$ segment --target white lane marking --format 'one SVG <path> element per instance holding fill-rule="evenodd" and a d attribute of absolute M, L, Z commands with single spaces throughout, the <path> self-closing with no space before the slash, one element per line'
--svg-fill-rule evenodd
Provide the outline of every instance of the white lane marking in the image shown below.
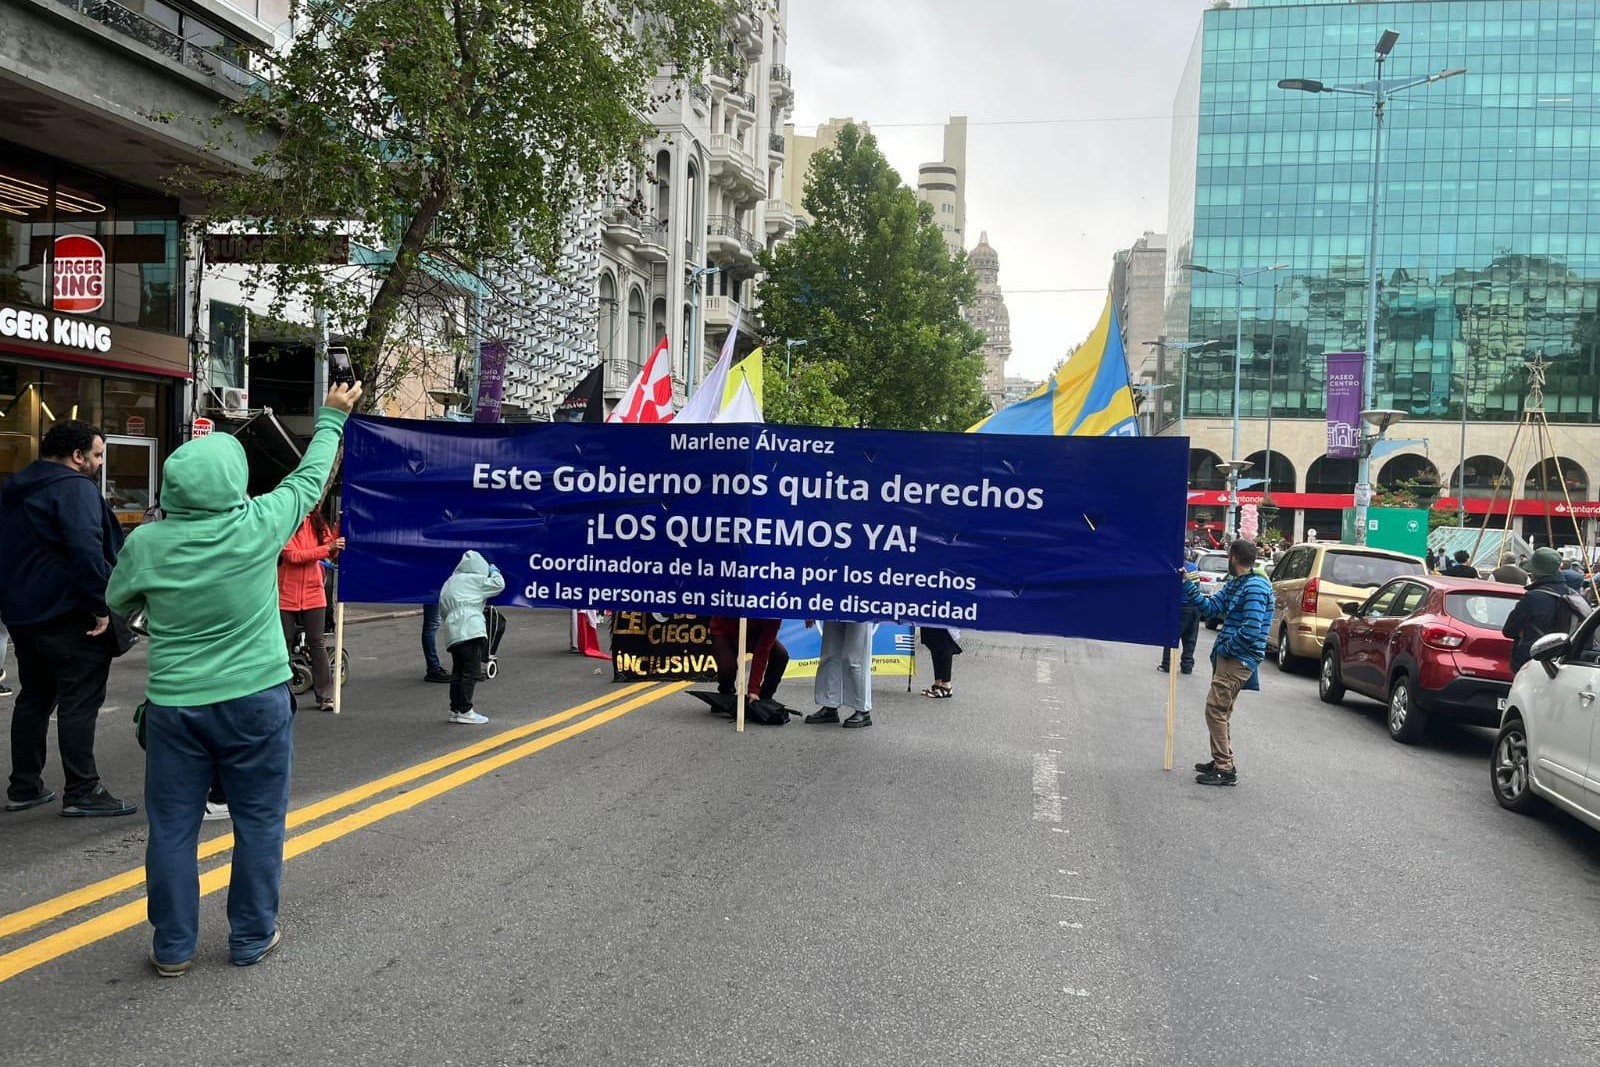
<path fill-rule="evenodd" d="M 1062 992 L 1067 995 L 1077 997 L 1086 998 L 1090 996 L 1090 992 L 1086 989 L 1080 988 L 1076 989 L 1069 987 L 1063 987 Z"/>
<path fill-rule="evenodd" d="M 1053 752 L 1034 754 L 1032 783 L 1033 799 L 1033 820 L 1041 822 L 1060 822 L 1062 817 L 1061 798 L 1059 792 L 1059 769 Z"/>
<path fill-rule="evenodd" d="M 1051 831 L 1057 833 L 1066 834 L 1070 833 L 1070 830 L 1060 827 L 1050 827 Z"/>
<path fill-rule="evenodd" d="M 1080 930 L 1084 928 L 1083 924 L 1078 922 L 1058 921 L 1058 926 L 1065 929 L 1069 929 Z"/>
<path fill-rule="evenodd" d="M 1095 898 L 1090 898 L 1079 896 L 1071 896 L 1067 895 L 1051 894 L 1050 897 L 1052 899 L 1081 902 L 1097 902 Z"/>
<path fill-rule="evenodd" d="M 1045 685 L 1051 684 L 1053 680 L 1053 664 L 1046 660 L 1038 660 L 1036 663 L 1036 680 L 1038 684 Z"/>
<path fill-rule="evenodd" d="M 1057 873 L 1061 875 L 1077 876 L 1079 872 L 1074 870 L 1062 869 L 1057 869 Z"/>

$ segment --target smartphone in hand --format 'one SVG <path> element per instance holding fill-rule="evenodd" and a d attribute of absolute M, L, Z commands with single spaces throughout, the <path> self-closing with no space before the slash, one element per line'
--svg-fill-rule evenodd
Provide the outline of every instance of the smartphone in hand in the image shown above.
<path fill-rule="evenodd" d="M 328 374 L 330 384 L 339 385 L 351 385 L 355 383 L 356 378 L 348 346 L 328 346 L 327 355 L 329 369 Z"/>

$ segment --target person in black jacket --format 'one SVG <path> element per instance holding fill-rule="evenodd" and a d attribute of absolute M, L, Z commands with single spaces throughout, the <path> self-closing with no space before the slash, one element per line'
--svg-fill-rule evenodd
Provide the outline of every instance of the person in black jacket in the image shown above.
<path fill-rule="evenodd" d="M 1446 566 L 1442 572 L 1444 576 L 1476 579 L 1480 577 L 1478 571 L 1470 564 L 1471 554 L 1466 550 L 1458 550 L 1454 555 L 1454 562 Z"/>
<path fill-rule="evenodd" d="M 1587 606 L 1578 598 L 1572 595 L 1560 571 L 1560 558 L 1553 549 L 1542 547 L 1535 551 L 1526 566 L 1532 580 L 1522 598 L 1512 610 L 1503 627 L 1503 635 L 1513 641 L 1511 666 L 1514 673 L 1530 660 L 1532 646 L 1539 638 L 1551 633 L 1568 633 L 1575 621 L 1587 616 Z"/>
<path fill-rule="evenodd" d="M 104 593 L 122 541 L 120 527 L 100 493 L 98 477 L 104 461 L 105 441 L 100 429 L 72 419 L 57 423 L 42 437 L 40 458 L 10 478 L 0 492 L 0 617 L 11 632 L 20 686 L 11 724 L 12 764 L 5 809 L 17 812 L 52 802 L 57 795 L 43 784 L 49 716 L 56 712 L 58 741 L 65 781 L 63 816 L 111 816 L 132 814 L 138 807 L 112 796 L 100 782 L 94 757 L 95 730 L 116 645 Z"/>

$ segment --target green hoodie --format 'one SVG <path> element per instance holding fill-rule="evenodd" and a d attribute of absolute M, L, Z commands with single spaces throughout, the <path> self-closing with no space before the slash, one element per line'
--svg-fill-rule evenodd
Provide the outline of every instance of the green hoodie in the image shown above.
<path fill-rule="evenodd" d="M 141 526 L 130 534 L 111 577 L 105 600 L 112 610 L 125 615 L 146 606 L 149 636 L 148 700 L 159 705 L 185 707 L 209 705 L 251 695 L 287 682 L 292 677 L 278 609 L 277 566 L 280 552 L 317 501 L 329 477 L 347 415 L 325 407 L 317 417 L 315 434 L 299 466 L 273 492 L 247 500 L 248 466 L 242 445 L 230 434 L 209 435 L 186 442 L 165 461 L 160 500 L 166 519 Z"/>

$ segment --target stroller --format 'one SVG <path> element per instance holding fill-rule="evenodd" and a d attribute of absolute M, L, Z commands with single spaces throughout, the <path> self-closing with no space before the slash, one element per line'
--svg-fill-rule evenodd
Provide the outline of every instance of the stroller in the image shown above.
<path fill-rule="evenodd" d="M 498 674 L 498 650 L 507 628 L 505 615 L 498 609 L 491 605 L 487 605 L 484 612 L 488 654 L 482 669 L 483 677 L 487 680 L 494 680 Z"/>

